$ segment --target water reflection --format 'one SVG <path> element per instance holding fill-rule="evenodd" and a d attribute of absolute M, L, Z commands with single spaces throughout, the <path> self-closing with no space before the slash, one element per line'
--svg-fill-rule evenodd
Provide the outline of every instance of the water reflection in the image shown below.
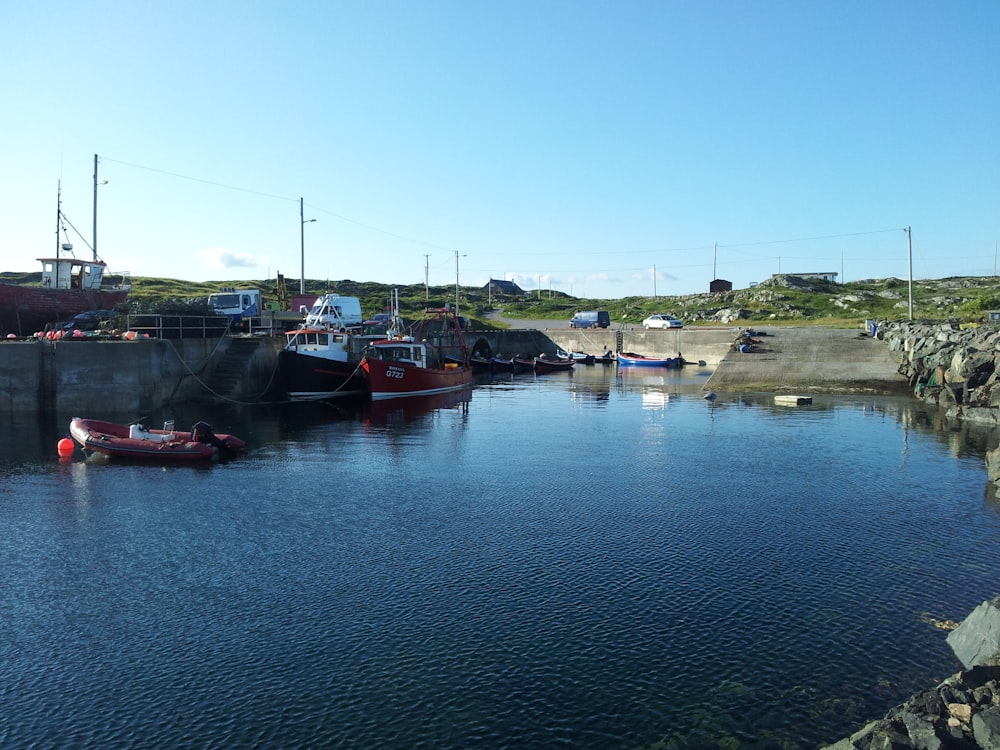
<path fill-rule="evenodd" d="M 772 394 L 724 394 L 708 402 L 682 372 L 620 375 L 610 368 L 557 377 L 515 377 L 431 399 L 166 410 L 146 420 L 204 421 L 250 440 L 250 454 L 234 462 L 197 469 L 57 460 L 54 444 L 71 418 L 7 420 L 1 485 L 0 604 L 13 615 L 0 621 L 0 676 L 9 687 L 0 701 L 10 746 L 74 734 L 102 747 L 179 747 L 195 735 L 211 746 L 504 747 L 815 747 L 846 733 L 952 666 L 942 634 L 918 621 L 917 612 L 961 618 L 995 582 L 1000 503 L 980 499 L 983 449 L 996 437 L 991 431 L 953 424 L 906 398 L 816 397 L 808 407 L 775 409 Z"/>
<path fill-rule="evenodd" d="M 470 387 L 438 394 L 371 401 L 362 409 L 361 416 L 365 424 L 371 427 L 387 427 L 398 426 L 425 418 L 433 412 L 443 409 L 457 409 L 467 415 L 469 402 L 472 397 L 472 388 Z"/>

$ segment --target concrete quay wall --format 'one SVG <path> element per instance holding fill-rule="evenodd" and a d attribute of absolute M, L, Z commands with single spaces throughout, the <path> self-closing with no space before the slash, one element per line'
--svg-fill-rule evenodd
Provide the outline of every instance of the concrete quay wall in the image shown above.
<path fill-rule="evenodd" d="M 240 399 L 263 392 L 272 380 L 282 339 L 264 339 L 251 356 L 244 355 L 240 365 L 243 374 L 236 388 L 227 393 L 215 393 L 212 387 L 213 370 L 223 362 L 235 339 L 220 339 L 47 341 L 43 340 L 5 341 L 0 345 L 0 410 L 7 412 L 50 411 L 79 413 L 144 412 L 154 410 L 171 401 L 228 398 Z"/>
<path fill-rule="evenodd" d="M 605 351 L 627 351 L 650 356 L 681 356 L 691 361 L 705 361 L 708 366 L 717 365 L 727 354 L 738 329 L 730 327 L 704 328 L 699 327 L 668 331 L 656 330 L 640 330 L 548 328 L 540 330 L 524 329 L 493 331 L 473 331 L 468 333 L 468 342 L 472 347 L 480 340 L 488 343 L 493 354 L 499 353 L 509 356 L 520 354 L 535 356 L 543 353 L 554 355 L 558 349 L 599 354 Z"/>
<path fill-rule="evenodd" d="M 843 329 L 809 326 L 805 327 L 768 327 L 765 335 L 758 336 L 759 343 L 754 351 L 747 353 L 728 351 L 705 387 L 717 391 L 747 391 L 851 393 L 905 393 L 908 388 L 907 380 L 899 373 L 897 360 L 883 342 L 871 337 L 861 329 Z"/>

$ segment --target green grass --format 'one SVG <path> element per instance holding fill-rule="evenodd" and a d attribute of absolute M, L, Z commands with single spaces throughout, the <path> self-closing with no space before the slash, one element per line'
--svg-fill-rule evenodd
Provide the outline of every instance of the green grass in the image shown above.
<path fill-rule="evenodd" d="M 755 287 L 722 293 L 610 299 L 576 298 L 557 290 L 524 296 L 487 295 L 481 288 L 461 287 L 459 297 L 460 312 L 482 324 L 490 310 L 501 310 L 503 317 L 565 321 L 577 310 L 607 309 L 614 324 L 638 325 L 649 313 L 666 313 L 684 320 L 687 325 L 719 324 L 725 310 L 737 316 L 734 320 L 787 325 L 826 325 L 836 327 L 857 327 L 868 319 L 904 320 L 909 314 L 909 282 L 894 278 L 858 281 L 840 284 L 783 277 L 772 279 Z M 998 277 L 953 277 L 913 281 L 914 318 L 969 323 L 983 319 L 989 310 L 1000 310 L 1000 287 Z M 196 282 L 165 278 L 134 277 L 129 311 L 201 314 L 207 310 L 207 296 L 225 287 L 262 288 L 267 302 L 278 300 L 276 280 L 239 281 L 223 280 Z M 360 298 L 365 316 L 385 310 L 391 302 L 394 290 L 398 290 L 402 316 L 417 318 L 425 307 L 438 307 L 455 301 L 454 286 L 394 285 L 371 282 L 306 280 L 306 293 L 315 296 L 328 291 Z M 40 273 L 0 273 L 0 280 L 12 283 L 39 283 Z M 298 282 L 288 283 L 288 299 L 298 293 Z"/>

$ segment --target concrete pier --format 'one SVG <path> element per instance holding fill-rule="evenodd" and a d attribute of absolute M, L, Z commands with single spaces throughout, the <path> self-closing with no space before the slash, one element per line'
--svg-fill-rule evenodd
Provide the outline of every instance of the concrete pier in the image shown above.
<path fill-rule="evenodd" d="M 838 329 L 809 326 L 805 327 L 767 327 L 765 336 L 760 336 L 757 351 L 746 353 L 729 351 L 719 363 L 706 388 L 717 391 L 821 392 L 830 393 L 908 393 L 908 382 L 898 371 L 898 363 L 885 343 L 869 336 L 859 329 Z"/>

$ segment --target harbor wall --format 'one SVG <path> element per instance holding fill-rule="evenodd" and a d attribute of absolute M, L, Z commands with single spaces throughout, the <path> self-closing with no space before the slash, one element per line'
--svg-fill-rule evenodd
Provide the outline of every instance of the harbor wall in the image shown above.
<path fill-rule="evenodd" d="M 0 411 L 147 412 L 179 400 L 227 401 L 241 403 L 279 400 L 277 372 L 278 354 L 285 339 L 280 336 L 225 336 L 214 338 L 110 340 L 96 339 L 50 341 L 42 339 L 0 341 Z M 734 328 L 673 331 L 488 330 L 467 332 L 469 346 L 486 346 L 491 353 L 537 355 L 543 353 L 554 355 L 558 349 L 597 352 L 623 350 L 652 355 L 676 356 L 679 351 L 688 359 L 714 365 L 724 357 L 733 336 Z"/>
<path fill-rule="evenodd" d="M 781 392 L 912 392 L 918 399 L 945 408 L 951 417 L 1000 424 L 1000 330 L 988 327 L 965 331 L 948 324 L 879 323 L 875 338 L 866 331 L 809 326 L 768 328 L 755 352 L 741 354 L 731 348 L 738 327 L 692 327 L 669 331 L 606 329 L 511 329 L 467 331 L 468 345 L 503 356 L 553 354 L 558 350 L 598 352 L 623 350 L 654 356 L 681 356 L 690 361 L 703 361 L 714 370 L 706 388 L 719 391 L 767 390 Z M 123 410 L 148 411 L 176 400 L 255 402 L 278 399 L 277 358 L 284 340 L 282 336 L 226 336 L 200 339 L 88 340 L 20 340 L 0 342 L 0 411 L 65 410 L 111 405 Z"/>
<path fill-rule="evenodd" d="M 536 356 L 543 353 L 554 355 L 558 349 L 598 354 L 607 351 L 627 351 L 649 356 L 677 357 L 681 356 L 690 361 L 703 361 L 710 366 L 715 366 L 726 357 L 738 329 L 731 327 L 700 327 L 675 330 L 566 329 L 481 331 L 468 332 L 468 341 L 471 347 L 479 341 L 488 342 L 492 354 Z"/>
<path fill-rule="evenodd" d="M 239 339 L 230 336 L 217 339 L 48 341 L 44 340 L 6 341 L 0 344 L 0 410 L 7 412 L 40 411 L 91 413 L 151 411 L 173 401 L 207 400 L 251 400 L 267 393 L 272 382 L 282 338 L 265 338 L 256 343 L 252 352 L 241 352 L 239 358 L 240 378 L 221 386 L 216 374 Z"/>

